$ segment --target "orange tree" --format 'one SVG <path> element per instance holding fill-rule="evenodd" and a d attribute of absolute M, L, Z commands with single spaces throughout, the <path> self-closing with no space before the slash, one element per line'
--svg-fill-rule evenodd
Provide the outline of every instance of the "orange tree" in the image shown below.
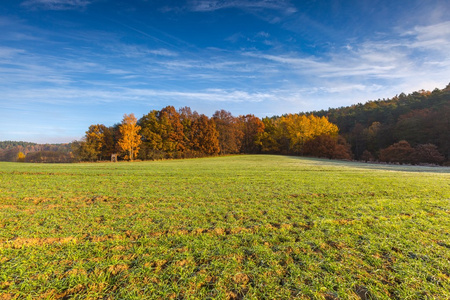
<path fill-rule="evenodd" d="M 193 121 L 191 128 L 191 149 L 204 155 L 213 155 L 218 154 L 220 150 L 219 144 L 218 133 L 214 121 L 202 114 L 199 118 Z"/>
<path fill-rule="evenodd" d="M 250 114 L 243 116 L 243 115 L 239 117 L 239 124 L 242 132 L 241 153 L 257 153 L 261 151 L 261 143 L 258 138 L 264 131 L 264 123 L 257 117 L 251 114 Z"/>
<path fill-rule="evenodd" d="M 239 118 L 235 117 L 229 112 L 224 110 L 220 110 L 215 112 L 212 118 L 216 124 L 216 128 L 219 134 L 219 138 L 220 154 L 232 154 L 239 153 L 241 147 L 242 139 L 244 134 L 241 129 L 239 122 Z"/>

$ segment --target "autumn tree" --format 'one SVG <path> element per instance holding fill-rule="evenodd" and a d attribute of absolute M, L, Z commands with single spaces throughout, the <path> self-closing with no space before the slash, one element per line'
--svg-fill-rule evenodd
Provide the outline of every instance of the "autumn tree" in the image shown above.
<path fill-rule="evenodd" d="M 344 138 L 337 136 L 322 134 L 311 139 L 305 142 L 303 149 L 304 155 L 327 158 L 332 159 L 351 159 L 350 145 L 346 142 Z"/>
<path fill-rule="evenodd" d="M 257 139 L 261 145 L 262 149 L 261 149 L 263 153 L 281 153 L 281 140 L 283 139 L 279 133 L 278 119 L 271 118 L 267 117 L 262 119 L 264 126 L 264 131 L 258 135 Z"/>
<path fill-rule="evenodd" d="M 397 162 L 402 164 L 405 163 L 410 163 L 412 160 L 412 155 L 414 152 L 414 150 L 407 141 L 402 140 L 380 151 L 380 158 L 379 156 L 380 161 L 387 162 Z"/>
<path fill-rule="evenodd" d="M 432 144 L 419 144 L 414 148 L 414 152 L 411 156 L 411 159 L 413 163 L 421 163 L 440 164 L 444 162 L 445 161 L 445 157 L 439 152 L 437 146 Z"/>
<path fill-rule="evenodd" d="M 180 116 L 173 106 L 167 106 L 161 110 L 158 117 L 161 128 L 160 129 L 160 133 L 162 140 L 163 147 L 163 151 L 171 155 L 176 152 L 181 152 L 185 150 L 186 146 L 186 139 L 181 121 Z"/>
<path fill-rule="evenodd" d="M 22 152 L 19 152 L 17 156 L 17 161 L 20 162 L 24 162 L 25 160 L 26 155 Z"/>
<path fill-rule="evenodd" d="M 240 127 L 239 119 L 235 117 L 228 111 L 223 110 L 219 110 L 214 113 L 212 118 L 216 124 L 216 128 L 219 134 L 219 138 L 220 154 L 232 154 L 239 153 L 243 137 L 243 133 Z"/>
<path fill-rule="evenodd" d="M 193 122 L 199 118 L 200 116 L 197 111 L 192 111 L 190 107 L 185 106 L 185 107 L 180 108 L 178 111 L 180 117 L 180 121 L 183 127 L 184 139 L 184 143 L 187 147 L 188 146 L 192 137 L 191 134 L 192 133 L 191 129 Z"/>
<path fill-rule="evenodd" d="M 375 160 L 373 155 L 370 151 L 366 150 L 365 149 L 360 158 L 360 159 L 366 162 L 370 161 L 374 161 Z"/>
<path fill-rule="evenodd" d="M 79 160 L 88 161 L 93 161 L 97 160 L 108 159 L 111 154 L 115 152 L 115 145 L 114 136 L 112 128 L 106 126 L 102 124 L 97 124 L 93 125 L 90 125 L 88 130 L 85 135 L 82 141 L 72 144 L 73 151 Z"/>
<path fill-rule="evenodd" d="M 141 135 L 138 134 L 141 128 L 137 123 L 136 117 L 132 114 L 129 115 L 125 114 L 120 127 L 121 138 L 118 142 L 120 148 L 128 153 L 128 159 L 132 161 L 138 153 L 141 142 Z"/>
<path fill-rule="evenodd" d="M 74 153 L 75 153 L 79 160 L 84 161 L 95 161 L 99 159 L 99 151 L 96 146 L 95 143 L 90 143 L 86 141 L 86 137 L 84 137 L 80 142 L 74 143 L 72 145 Z"/>
<path fill-rule="evenodd" d="M 103 141 L 104 135 L 103 130 L 105 126 L 103 125 L 98 124 L 96 125 L 91 125 L 86 133 L 85 140 L 86 144 L 85 147 L 89 149 L 95 157 L 96 155 L 99 160 L 100 160 L 101 156 L 101 149 L 103 145 Z"/>
<path fill-rule="evenodd" d="M 323 135 L 337 136 L 338 132 L 338 127 L 334 124 L 328 121 L 327 117 L 318 117 L 311 115 L 289 114 L 280 118 L 281 134 L 289 139 L 289 152 L 296 154 L 303 154 L 303 147 L 306 142 L 318 136 Z"/>
<path fill-rule="evenodd" d="M 115 135 L 114 131 L 114 127 L 106 127 L 106 125 L 103 129 L 103 144 L 101 148 L 101 155 L 102 159 L 106 160 L 110 160 L 111 154 L 119 152 L 118 151 L 118 146 L 117 144 L 118 140 Z"/>
<path fill-rule="evenodd" d="M 202 114 L 199 118 L 193 121 L 191 127 L 191 138 L 190 143 L 191 149 L 202 154 L 211 155 L 218 154 L 220 150 L 218 137 L 218 133 L 216 129 L 214 121 Z"/>
<path fill-rule="evenodd" d="M 239 117 L 239 122 L 241 131 L 243 132 L 241 146 L 241 152 L 246 153 L 259 153 L 261 150 L 261 144 L 258 138 L 261 133 L 264 132 L 264 123 L 257 117 L 251 114 Z"/>
<path fill-rule="evenodd" d="M 85 143 L 83 146 L 88 153 L 89 151 L 91 156 L 96 156 L 98 160 L 105 159 L 109 157 L 114 151 L 114 145 L 112 132 L 109 128 L 102 124 L 98 124 L 94 125 L 91 125 L 86 133 L 85 139 Z"/>
<path fill-rule="evenodd" d="M 139 156 L 143 159 L 153 159 L 162 157 L 163 140 L 161 134 L 161 125 L 159 121 L 159 116 L 160 112 L 156 110 L 152 110 L 152 111 L 145 115 L 139 120 L 138 125 L 141 126 L 140 134 L 142 137 L 141 151 L 139 152 Z"/>

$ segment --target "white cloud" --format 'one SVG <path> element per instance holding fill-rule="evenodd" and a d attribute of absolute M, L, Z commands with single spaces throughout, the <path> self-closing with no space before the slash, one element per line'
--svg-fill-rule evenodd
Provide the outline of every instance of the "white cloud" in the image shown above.
<path fill-rule="evenodd" d="M 63 10 L 80 9 L 84 8 L 92 2 L 89 0 L 27 0 L 23 2 L 22 1 L 22 5 L 29 8 L 35 8 L 53 10 Z"/>
<path fill-rule="evenodd" d="M 150 50 L 149 49 L 148 53 L 160 56 L 174 57 L 178 56 L 178 53 L 175 52 L 167 49 L 161 48 L 160 49 Z"/>
<path fill-rule="evenodd" d="M 168 49 L 164 48 L 158 48 L 152 49 L 145 46 L 129 44 L 115 43 L 117 44 L 112 44 L 106 47 L 109 50 L 118 53 L 123 56 L 128 57 L 143 57 L 151 55 L 161 56 L 168 57 L 174 57 L 178 56 L 178 53 Z"/>
<path fill-rule="evenodd" d="M 416 26 L 412 31 L 408 31 L 403 35 L 408 35 L 414 37 L 414 42 L 409 46 L 416 48 L 420 48 L 436 50 L 441 51 L 443 50 L 449 53 L 450 41 L 450 21 L 448 21 L 426 26 Z"/>
<path fill-rule="evenodd" d="M 194 100 L 213 102 L 259 102 L 272 99 L 276 97 L 274 93 L 257 92 L 252 93 L 247 91 L 216 89 L 208 89 L 196 92 L 174 91 L 157 90 L 147 89 L 127 89 L 126 92 L 130 97 L 157 97 Z"/>
<path fill-rule="evenodd" d="M 252 10 L 267 9 L 280 11 L 286 14 L 291 14 L 297 12 L 296 8 L 287 1 L 281 0 L 216 0 L 191 0 L 190 6 L 193 11 L 205 12 L 218 10 L 230 8 L 236 8 L 244 10 Z"/>
<path fill-rule="evenodd" d="M 450 37 L 450 21 L 447 21 L 425 26 L 417 26 L 411 31 L 406 32 L 406 34 L 410 34 L 416 36 L 418 40 L 427 40 L 437 38 L 446 37 L 446 38 Z"/>
<path fill-rule="evenodd" d="M 266 38 L 270 37 L 270 34 L 266 32 L 262 31 L 261 31 L 257 33 L 256 36 L 257 37 L 261 37 Z"/>
<path fill-rule="evenodd" d="M 7 58 L 11 58 L 19 54 L 24 54 L 26 51 L 24 49 L 20 49 L 8 47 L 0 47 L 0 63 L 3 59 L 4 60 Z"/>
<path fill-rule="evenodd" d="M 294 68 L 295 69 L 309 69 L 307 70 L 316 69 L 321 69 L 329 67 L 326 63 L 320 62 L 314 57 L 305 57 L 307 58 L 299 57 L 302 55 L 296 54 L 286 54 L 280 55 L 264 54 L 256 52 L 244 52 L 243 55 L 246 56 L 273 61 L 279 63 L 285 64 Z"/>
<path fill-rule="evenodd" d="M 276 69 L 296 75 L 300 78 L 327 78 L 335 80 L 346 77 L 349 83 L 358 83 L 370 80 L 390 80 L 389 84 L 395 85 L 403 82 L 425 80 L 426 76 L 433 82 L 439 82 L 443 80 L 437 80 L 439 76 L 450 76 L 450 70 L 449 66 L 450 54 L 450 21 L 429 26 L 417 27 L 405 34 L 390 37 L 390 39 L 378 40 L 370 40 L 360 43 L 348 44 L 344 47 L 332 50 L 320 57 L 312 56 L 306 56 L 301 53 L 291 53 L 269 54 L 265 52 L 242 52 L 243 56 L 255 58 L 257 60 L 264 60 Z"/>
<path fill-rule="evenodd" d="M 131 75 L 130 75 L 130 71 L 128 70 L 114 68 L 106 70 L 106 73 L 114 75 L 122 75 L 133 76 Z"/>
<path fill-rule="evenodd" d="M 237 33 L 236 33 L 230 36 L 225 39 L 227 41 L 231 41 L 229 42 L 235 43 L 241 40 L 246 38 L 246 36 L 239 32 Z"/>
<path fill-rule="evenodd" d="M 3 99 L 12 104 L 8 106 L 16 108 L 25 103 L 46 104 L 57 105 L 66 104 L 88 104 L 92 105 L 105 103 L 144 102 L 155 98 L 160 100 L 180 102 L 186 102 L 197 101 L 211 103 L 211 102 L 240 103 L 256 103 L 268 101 L 293 101 L 298 98 L 300 89 L 295 91 L 274 89 L 270 90 L 250 92 L 245 90 L 227 89 L 207 89 L 195 91 L 169 90 L 164 90 L 140 88 L 115 88 L 112 84 L 111 86 L 102 88 L 98 87 L 89 89 L 83 88 L 38 88 L 15 91 L 12 90 L 4 92 Z"/>

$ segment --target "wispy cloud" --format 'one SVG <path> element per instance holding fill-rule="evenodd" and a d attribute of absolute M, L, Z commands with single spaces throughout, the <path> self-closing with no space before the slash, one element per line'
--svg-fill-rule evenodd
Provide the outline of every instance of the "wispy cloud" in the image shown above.
<path fill-rule="evenodd" d="M 410 45 L 411 47 L 422 48 L 437 50 L 448 50 L 450 45 L 450 21 L 448 21 L 426 26 L 417 26 L 412 30 L 405 32 L 403 36 L 411 36 L 414 38 L 414 42 Z"/>
<path fill-rule="evenodd" d="M 320 57 L 298 53 L 290 53 L 270 54 L 266 52 L 250 51 L 243 51 L 242 55 L 275 64 L 275 68 L 301 76 L 306 76 L 320 78 L 346 78 L 352 82 L 362 82 L 366 80 L 392 80 L 391 85 L 409 81 L 416 82 L 426 74 L 435 81 L 440 76 L 450 77 L 449 61 L 450 57 L 450 21 L 427 26 L 416 27 L 405 33 L 382 40 L 367 40 L 361 43 L 353 43 L 339 49 L 335 49 Z"/>
<path fill-rule="evenodd" d="M 238 103 L 259 102 L 276 99 L 280 97 L 276 91 L 262 92 L 252 92 L 232 89 L 228 90 L 224 89 L 209 89 L 194 91 L 168 90 L 128 88 L 115 88 L 112 84 L 111 86 L 102 88 L 98 87 L 92 88 L 37 88 L 20 91 L 5 91 L 4 98 L 14 102 L 14 106 L 20 106 L 21 102 L 30 103 L 36 103 L 57 105 L 66 104 L 84 104 L 115 103 L 113 102 L 122 103 L 123 101 L 134 102 L 148 101 L 150 99 L 155 98 L 180 102 L 186 101 L 223 102 L 234 102 Z"/>
<path fill-rule="evenodd" d="M 170 57 L 174 57 L 178 56 L 178 53 L 174 51 L 165 48 L 161 48 L 151 49 L 145 46 L 128 44 L 123 44 L 115 43 L 117 44 L 112 44 L 106 47 L 111 51 L 119 53 L 126 57 L 142 57 L 152 55 Z"/>
<path fill-rule="evenodd" d="M 20 49 L 8 47 L 0 47 L 0 62 L 6 58 L 10 58 L 19 54 L 22 54 L 26 52 L 24 49 Z"/>
<path fill-rule="evenodd" d="M 288 14 L 296 13 L 297 9 L 288 1 L 280 0 L 219 0 L 192 0 L 190 4 L 190 8 L 194 11 L 205 12 L 218 10 L 230 8 L 236 8 L 244 10 L 260 10 L 264 9 L 275 10 Z"/>
<path fill-rule="evenodd" d="M 35 27 L 27 25 L 26 23 L 19 19 L 15 17 L 8 16 L 8 17 L 4 16 L 0 16 L 0 30 L 2 33 L 0 37 L 0 41 L 5 42 L 5 41 L 9 42 L 13 41 L 14 42 L 18 42 L 31 41 L 35 42 L 38 41 L 42 41 L 41 35 L 43 34 L 43 31 Z"/>
<path fill-rule="evenodd" d="M 263 92 L 252 92 L 237 90 L 213 89 L 208 89 L 200 91 L 171 91 L 147 89 L 125 89 L 126 93 L 132 97 L 143 97 L 144 99 L 148 99 L 148 97 L 163 97 L 171 99 L 177 99 L 178 102 L 180 99 L 213 102 L 236 102 L 240 103 L 245 102 L 261 102 L 265 100 L 269 100 L 274 98 L 276 94 Z"/>
<path fill-rule="evenodd" d="M 33 9 L 59 10 L 83 9 L 92 2 L 88 0 L 27 0 L 23 2 L 22 1 L 22 5 L 28 8 Z"/>

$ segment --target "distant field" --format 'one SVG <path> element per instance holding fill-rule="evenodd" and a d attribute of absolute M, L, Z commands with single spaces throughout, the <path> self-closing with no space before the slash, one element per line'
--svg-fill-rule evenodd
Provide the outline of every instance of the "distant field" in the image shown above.
<path fill-rule="evenodd" d="M 87 298 L 116 299 L 248 299 L 450 299 L 450 168 L 437 168 L 372 165 L 305 158 L 261 155 L 134 163 L 44 164 L 0 163 L 0 298 L 83 299 Z"/>

